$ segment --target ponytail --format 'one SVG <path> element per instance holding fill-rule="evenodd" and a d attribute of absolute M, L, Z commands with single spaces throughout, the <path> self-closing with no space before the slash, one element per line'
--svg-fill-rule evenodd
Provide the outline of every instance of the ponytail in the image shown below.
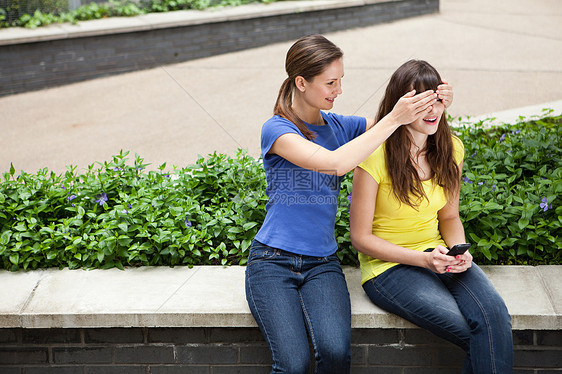
<path fill-rule="evenodd" d="M 292 101 L 294 85 L 294 81 L 289 78 L 286 78 L 281 87 L 274 107 L 273 114 L 278 115 L 294 123 L 301 132 L 308 140 L 314 139 L 315 135 L 292 109 Z"/>

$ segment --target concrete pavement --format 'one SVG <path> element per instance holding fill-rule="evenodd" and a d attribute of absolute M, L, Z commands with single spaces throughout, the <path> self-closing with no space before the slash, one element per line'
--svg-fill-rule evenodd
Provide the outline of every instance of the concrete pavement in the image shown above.
<path fill-rule="evenodd" d="M 247 148 L 252 155 L 259 156 L 259 136 L 262 123 L 270 116 L 279 86 L 285 77 L 283 62 L 291 41 L 254 49 L 49 89 L 0 98 L 2 141 L 0 149 L 0 172 L 8 170 L 12 162 L 16 169 L 32 173 L 43 167 L 62 173 L 68 164 L 76 165 L 81 169 L 94 162 L 107 160 L 122 149 L 137 153 L 155 167 L 164 162 L 181 167 L 194 162 L 198 154 L 205 155 L 214 151 L 234 154 L 237 148 Z M 333 111 L 373 117 L 390 74 L 402 63 L 411 58 L 425 59 L 434 65 L 455 88 L 455 100 L 448 113 L 454 116 L 487 116 L 492 113 L 506 111 L 516 112 L 522 107 L 542 108 L 546 104 L 562 114 L 562 10 L 559 0 L 501 0 L 490 2 L 483 0 L 442 0 L 440 13 L 369 27 L 325 34 L 345 51 L 344 94 L 337 99 Z"/>

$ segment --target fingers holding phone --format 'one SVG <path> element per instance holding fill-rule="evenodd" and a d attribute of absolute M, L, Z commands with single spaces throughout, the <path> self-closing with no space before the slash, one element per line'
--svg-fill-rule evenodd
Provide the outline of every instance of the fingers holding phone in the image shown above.
<path fill-rule="evenodd" d="M 428 252 L 427 263 L 427 268 L 436 273 L 441 274 L 451 272 L 450 268 L 459 264 L 459 261 L 453 256 L 447 256 L 449 249 L 441 245 L 437 245 L 431 252 Z"/>
<path fill-rule="evenodd" d="M 446 254 L 450 256 L 456 256 L 464 254 L 471 246 L 471 244 L 469 243 L 464 243 L 460 244 L 457 244 L 452 247 Z"/>
<path fill-rule="evenodd" d="M 465 271 L 472 266 L 472 261 L 473 257 L 468 250 L 472 244 L 469 243 L 465 243 L 461 244 L 458 244 L 452 247 L 446 255 L 455 257 L 458 261 L 457 265 L 450 266 L 448 272 L 453 273 L 459 273 Z"/>

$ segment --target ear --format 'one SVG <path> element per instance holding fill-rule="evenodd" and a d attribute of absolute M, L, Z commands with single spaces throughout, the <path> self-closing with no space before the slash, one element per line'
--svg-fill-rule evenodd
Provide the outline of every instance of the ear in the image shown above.
<path fill-rule="evenodd" d="M 301 92 L 304 92 L 306 88 L 306 84 L 305 86 L 306 80 L 301 76 L 297 76 L 295 79 L 295 85 L 297 89 Z"/>

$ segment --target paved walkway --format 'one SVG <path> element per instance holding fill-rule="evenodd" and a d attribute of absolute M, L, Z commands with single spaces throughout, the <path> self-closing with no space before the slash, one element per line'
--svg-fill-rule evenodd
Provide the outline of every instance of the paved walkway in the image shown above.
<path fill-rule="evenodd" d="M 107 160 L 122 149 L 137 153 L 155 166 L 164 162 L 181 167 L 195 161 L 198 154 L 204 155 L 216 151 L 233 154 L 237 148 L 247 148 L 253 156 L 259 155 L 259 135 L 262 123 L 270 116 L 278 88 L 285 76 L 283 65 L 285 54 L 292 41 L 249 50 L 45 90 L 0 98 L 2 141 L 0 149 L 0 172 L 8 170 L 12 161 L 18 171 L 34 172 L 44 167 L 61 173 L 69 163 L 82 168 L 94 162 Z M 534 106 L 534 111 L 545 106 L 553 107 L 562 114 L 562 8 L 559 0 L 441 0 L 441 13 L 326 35 L 345 51 L 344 95 L 337 99 L 334 109 L 337 113 L 373 116 L 389 76 L 404 61 L 411 58 L 425 59 L 434 65 L 455 87 L 455 100 L 449 112 L 453 116 L 477 116 L 509 110 L 516 114 L 521 107 Z"/>

